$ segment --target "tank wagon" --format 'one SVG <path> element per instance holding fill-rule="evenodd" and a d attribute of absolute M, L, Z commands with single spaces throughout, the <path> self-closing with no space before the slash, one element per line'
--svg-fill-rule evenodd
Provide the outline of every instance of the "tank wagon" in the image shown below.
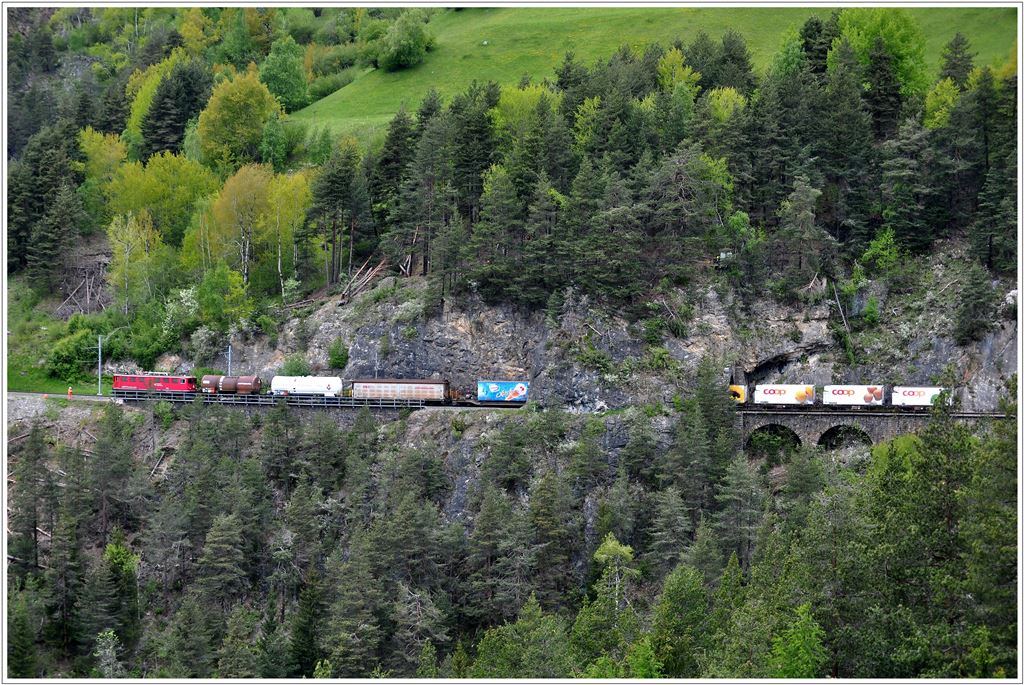
<path fill-rule="evenodd" d="M 339 377 L 297 376 L 274 376 L 271 381 L 271 394 L 279 396 L 298 395 L 311 395 L 327 397 L 337 397 L 342 395 L 343 389 L 343 380 Z"/>
<path fill-rule="evenodd" d="M 239 376 L 205 375 L 202 379 L 202 392 L 206 394 L 239 394 L 244 395 L 257 394 L 261 393 L 262 382 L 259 376 Z"/>

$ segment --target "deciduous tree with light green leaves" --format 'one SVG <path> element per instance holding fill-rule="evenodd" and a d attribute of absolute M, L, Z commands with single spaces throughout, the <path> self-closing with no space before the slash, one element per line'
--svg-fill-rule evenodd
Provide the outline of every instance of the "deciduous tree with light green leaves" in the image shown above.
<path fill-rule="evenodd" d="M 274 96 L 258 78 L 254 70 L 238 75 L 215 86 L 207 105 L 199 117 L 197 129 L 204 158 L 220 169 L 230 171 L 245 163 L 258 158 L 259 146 L 267 119 L 282 108 Z"/>
<path fill-rule="evenodd" d="M 302 108 L 307 104 L 309 96 L 303 60 L 304 50 L 289 34 L 273 42 L 270 52 L 259 67 L 259 77 L 273 95 L 279 100 L 285 111 L 291 112 Z"/>

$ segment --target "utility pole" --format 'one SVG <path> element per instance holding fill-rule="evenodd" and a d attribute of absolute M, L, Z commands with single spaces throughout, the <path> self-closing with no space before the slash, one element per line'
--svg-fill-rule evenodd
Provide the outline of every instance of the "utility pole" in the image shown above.
<path fill-rule="evenodd" d="M 102 334 L 98 334 L 98 362 L 97 385 L 97 396 L 102 396 Z"/>
<path fill-rule="evenodd" d="M 227 375 L 231 377 L 232 355 L 232 347 L 229 341 L 229 344 L 227 354 Z"/>

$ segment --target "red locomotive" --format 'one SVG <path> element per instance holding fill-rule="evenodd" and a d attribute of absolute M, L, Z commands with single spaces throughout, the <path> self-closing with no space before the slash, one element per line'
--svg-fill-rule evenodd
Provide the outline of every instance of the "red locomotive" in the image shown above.
<path fill-rule="evenodd" d="M 157 374 L 114 374 L 112 390 L 134 391 L 193 392 L 199 392 L 200 388 L 196 378 L 189 376 L 180 376 Z"/>

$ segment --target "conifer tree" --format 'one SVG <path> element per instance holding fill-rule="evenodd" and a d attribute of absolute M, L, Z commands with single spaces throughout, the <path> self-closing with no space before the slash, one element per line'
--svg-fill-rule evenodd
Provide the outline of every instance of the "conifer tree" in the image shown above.
<path fill-rule="evenodd" d="M 715 496 L 719 509 L 714 520 L 716 533 L 721 543 L 721 548 L 729 553 L 736 552 L 742 568 L 749 568 L 752 556 L 757 529 L 761 521 L 761 508 L 762 494 L 754 473 L 745 454 L 741 452 L 736 455 L 731 462 L 721 487 Z"/>
<path fill-rule="evenodd" d="M 197 587 L 208 602 L 217 603 L 222 609 L 226 608 L 243 588 L 245 583 L 244 555 L 242 551 L 241 527 L 237 516 L 230 514 L 216 517 L 206 537 L 201 556 L 198 561 L 198 574 Z"/>
<path fill-rule="evenodd" d="M 657 506 L 651 534 L 650 557 L 663 573 L 676 565 L 688 545 L 692 528 L 691 517 L 677 488 L 672 485 L 657 494 Z"/>
<path fill-rule="evenodd" d="M 228 617 L 226 634 L 218 652 L 217 676 L 221 678 L 256 678 L 260 676 L 257 651 L 251 640 L 258 615 L 243 604 L 237 604 Z"/>
<path fill-rule="evenodd" d="M 809 604 L 804 604 L 796 609 L 796 618 L 788 629 L 774 639 L 769 669 L 773 678 L 821 678 L 822 668 L 826 660 L 826 652 L 823 645 L 824 633 L 811 614 Z"/>
<path fill-rule="evenodd" d="M 688 549 L 683 560 L 686 564 L 700 571 L 707 586 L 714 586 L 717 582 L 723 566 L 721 543 L 710 516 L 702 516 L 698 523 L 693 544 Z"/>
<path fill-rule="evenodd" d="M 341 562 L 338 556 L 332 556 L 329 565 L 332 577 L 337 579 L 330 608 L 326 643 L 330 650 L 330 658 L 336 677 L 363 677 L 372 670 L 376 662 L 378 648 L 383 638 L 383 633 L 378 614 L 382 613 L 384 593 L 380 583 L 373 575 L 368 558 L 359 539 L 354 537 L 351 552 L 347 561 Z"/>
<path fill-rule="evenodd" d="M 944 46 L 942 54 L 943 64 L 938 79 L 940 81 L 946 78 L 951 78 L 958 88 L 963 89 L 967 83 L 969 77 L 974 68 L 973 59 L 975 54 L 970 51 L 970 44 L 967 38 L 958 31 L 950 42 Z"/>
<path fill-rule="evenodd" d="M 325 607 L 323 606 L 321 580 L 315 571 L 308 575 L 304 586 L 300 594 L 298 608 L 292 620 L 289 650 L 292 676 L 312 677 L 317 661 L 324 657 L 322 643 L 325 626 Z"/>
<path fill-rule="evenodd" d="M 469 247 L 469 257 L 467 261 L 470 265 L 467 276 L 477 287 L 486 301 L 499 301 L 515 281 L 523 245 L 522 222 L 522 208 L 512 180 L 503 165 L 494 165 L 484 175 L 483 193 L 480 199 L 480 220 L 473 226 Z"/>
<path fill-rule="evenodd" d="M 66 182 L 57 191 L 52 205 L 43 218 L 34 225 L 27 251 L 27 265 L 32 274 L 34 281 L 44 286 L 51 285 L 58 269 L 64 247 L 75 241 L 86 220 L 86 216 L 80 199 L 73 186 Z"/>
<path fill-rule="evenodd" d="M 187 592 L 177 610 L 165 634 L 165 645 L 168 669 L 176 677 L 204 678 L 211 675 L 216 654 L 212 616 L 205 604 L 195 592 Z"/>
<path fill-rule="evenodd" d="M 959 304 L 955 314 L 955 318 L 953 335 L 958 344 L 965 345 L 982 337 L 991 328 L 997 297 L 991 285 L 991 278 L 987 271 L 976 263 L 971 263 Z"/>
<path fill-rule="evenodd" d="M 534 565 L 535 571 L 533 582 L 539 601 L 553 607 L 562 606 L 566 598 L 564 592 L 569 587 L 573 572 L 570 563 L 577 525 L 570 491 L 564 479 L 553 471 L 546 471 L 531 489 L 529 501 L 529 518 L 533 529 L 532 544 L 536 550 Z"/>
<path fill-rule="evenodd" d="M 827 73 L 824 90 L 825 94 L 826 117 L 819 135 L 822 142 L 822 167 L 830 186 L 826 190 L 823 198 L 831 207 L 825 210 L 825 220 L 832 235 L 842 244 L 851 239 L 861 244 L 866 242 L 867 223 L 870 217 L 869 190 L 870 186 L 873 142 L 871 116 L 865 107 L 861 92 L 860 67 L 848 41 L 844 39 L 836 49 L 834 67 Z"/>
<path fill-rule="evenodd" d="M 717 87 L 733 87 L 746 96 L 754 89 L 755 81 L 749 51 L 742 35 L 731 29 L 725 32 L 721 41 L 722 47 L 717 77 Z"/>
<path fill-rule="evenodd" d="M 144 160 L 162 151 L 176 152 L 180 149 L 188 122 L 199 114 L 208 100 L 212 83 L 211 77 L 204 65 L 198 61 L 178 61 L 160 81 L 150 106 L 141 124 L 142 144 L 139 157 Z"/>
<path fill-rule="evenodd" d="M 389 649 L 390 662 L 396 674 L 414 675 L 424 644 L 435 643 L 443 644 L 448 638 L 444 622 L 445 617 L 432 598 L 429 592 L 420 588 L 411 588 L 399 582 L 394 604 L 393 617 L 395 629 Z"/>
<path fill-rule="evenodd" d="M 545 614 L 536 598 L 532 595 L 520 611 L 516 621 L 485 631 L 477 647 L 477 656 L 468 672 L 461 672 L 459 666 L 466 658 L 460 641 L 451 660 L 451 677 L 496 678 L 563 678 L 569 676 L 572 663 L 569 654 L 569 645 L 565 621 L 557 614 Z"/>
<path fill-rule="evenodd" d="M 46 580 L 50 593 L 47 609 L 49 617 L 47 628 L 49 639 L 57 645 L 65 656 L 70 656 L 76 650 L 81 639 L 80 596 L 84 578 L 75 521 L 65 508 L 61 513 L 52 535 Z"/>
<path fill-rule="evenodd" d="M 889 139 L 896 133 L 903 105 L 899 81 L 891 55 L 886 48 L 882 38 L 877 36 L 871 48 L 865 76 L 870 87 L 864 96 L 873 121 L 873 126 L 876 140 L 881 141 Z"/>
<path fill-rule="evenodd" d="M 48 452 L 42 427 L 39 423 L 33 422 L 27 439 L 12 470 L 15 487 L 11 488 L 10 554 L 25 572 L 32 571 L 39 567 L 39 537 L 38 530 L 43 514 L 41 507 L 42 488 L 45 475 Z"/>
<path fill-rule="evenodd" d="M 35 636 L 30 625 L 26 603 L 23 597 L 17 597 L 11 596 L 12 601 L 8 608 L 7 619 L 7 678 L 34 678 L 39 676 L 37 651 L 35 643 Z"/>
<path fill-rule="evenodd" d="M 701 573 L 688 565 L 679 564 L 665 578 L 661 593 L 656 600 L 652 620 L 650 638 L 654 653 L 663 666 L 664 677 L 681 678 L 699 677 L 698 655 L 711 636 L 707 632 L 707 598 Z"/>
<path fill-rule="evenodd" d="M 369 179 L 368 186 L 372 201 L 372 212 L 377 224 L 382 225 L 388 216 L 395 211 L 395 204 L 398 200 L 400 187 L 415 147 L 415 123 L 405 108 L 401 107 L 390 122 L 377 162 Z"/>
<path fill-rule="evenodd" d="M 921 252 L 930 247 L 933 239 L 932 228 L 925 218 L 924 209 L 930 198 L 930 190 L 926 174 L 929 167 L 931 149 L 928 145 L 927 132 L 916 120 L 910 119 L 901 126 L 897 135 L 883 145 L 882 181 L 881 186 L 883 228 L 891 228 L 899 242 L 914 251 Z"/>

